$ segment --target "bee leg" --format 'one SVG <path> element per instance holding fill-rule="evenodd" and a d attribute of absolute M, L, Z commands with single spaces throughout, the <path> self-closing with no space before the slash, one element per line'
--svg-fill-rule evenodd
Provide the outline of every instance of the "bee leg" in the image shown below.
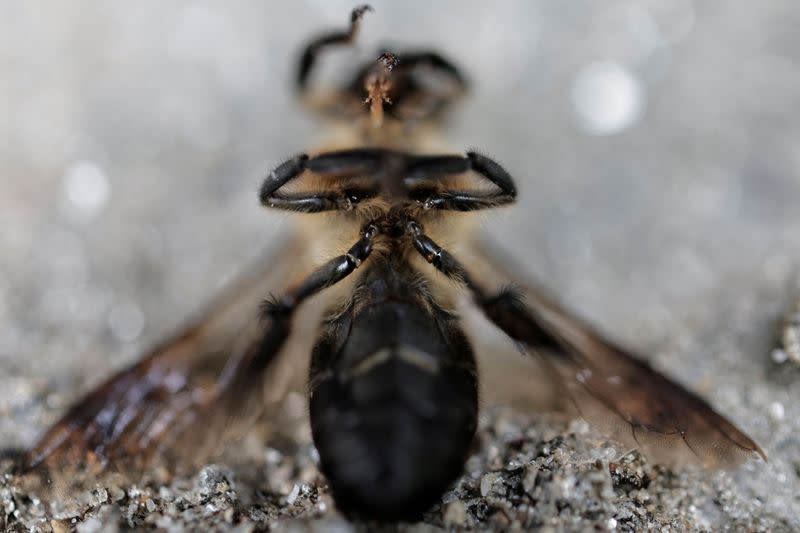
<path fill-rule="evenodd" d="M 266 369 L 274 359 L 289 336 L 293 317 L 299 305 L 308 298 L 340 281 L 352 273 L 371 253 L 375 236 L 380 232 L 377 224 L 369 223 L 363 229 L 361 238 L 344 254 L 330 260 L 318 268 L 296 286 L 280 297 L 267 300 L 262 305 L 261 314 L 267 325 L 261 341 L 256 350 L 251 351 L 247 356 L 237 361 L 233 361 L 223 370 L 218 385 L 227 390 L 250 390 L 254 388 L 254 380 L 259 380 Z"/>
<path fill-rule="evenodd" d="M 412 156 L 409 161 L 405 177 L 405 182 L 410 185 L 419 180 L 441 179 L 444 176 L 464 173 L 470 170 L 470 162 L 466 157 L 458 155 L 421 155 L 417 156 Z"/>
<path fill-rule="evenodd" d="M 307 44 L 302 54 L 298 67 L 296 79 L 296 85 L 299 91 L 304 92 L 306 89 L 310 73 L 314 66 L 321 50 L 329 46 L 349 44 L 354 40 L 358 32 L 360 24 L 360 20 L 367 11 L 372 11 L 372 7 L 365 4 L 357 7 L 352 10 L 350 18 L 350 27 L 345 31 L 336 31 L 321 36 Z"/>
<path fill-rule="evenodd" d="M 485 296 L 483 289 L 477 285 L 460 262 L 446 250 L 437 244 L 423 232 L 422 226 L 417 221 L 409 221 L 406 228 L 407 234 L 411 236 L 412 241 L 417 252 L 436 268 L 447 276 L 462 283 L 473 292 L 477 295 L 481 297 Z"/>
<path fill-rule="evenodd" d="M 301 175 L 307 168 L 309 156 L 303 153 L 286 161 L 270 172 L 260 188 L 260 201 L 265 207 L 282 209 L 310 213 L 331 210 L 343 209 L 340 200 L 334 192 L 313 192 L 298 194 L 279 194 L 278 192 L 285 184 Z"/>
<path fill-rule="evenodd" d="M 384 149 L 370 148 L 357 148 L 319 154 L 306 162 L 305 168 L 318 174 L 343 176 L 362 175 L 368 175 L 376 173 L 389 156 L 397 154 Z"/>
<path fill-rule="evenodd" d="M 766 455 L 755 442 L 698 396 L 658 372 L 634 354 L 611 343 L 586 324 L 571 316 L 543 295 L 528 290 L 526 304 L 521 293 L 507 288 L 491 296 L 471 279 L 463 265 L 424 234 L 418 223 L 411 221 L 407 227 L 417 249 L 437 269 L 467 286 L 488 319 L 502 331 L 525 348 L 524 352 L 540 354 L 546 369 L 563 384 L 581 414 L 600 429 L 625 444 L 639 449 L 657 460 L 674 464 L 678 462 L 696 462 L 711 468 L 730 466 L 757 455 L 766 461 Z M 489 254 L 490 263 L 495 263 L 493 254 Z"/>
<path fill-rule="evenodd" d="M 266 303 L 262 310 L 267 317 L 289 317 L 300 303 L 322 290 L 335 284 L 349 275 L 367 259 L 372 252 L 374 240 L 380 231 L 376 223 L 369 223 L 363 228 L 361 238 L 344 254 L 330 260 L 310 274 L 305 280 L 278 299 Z"/>
<path fill-rule="evenodd" d="M 463 265 L 452 255 L 423 233 L 422 228 L 415 220 L 408 223 L 407 230 L 417 251 L 432 265 L 447 276 L 460 282 L 472 292 L 477 304 L 492 322 L 515 341 L 536 347 L 555 346 L 553 338 L 538 325 L 516 292 L 505 288 L 497 294 L 490 294 L 474 280 Z"/>
<path fill-rule="evenodd" d="M 286 161 L 270 172 L 260 188 L 260 202 L 266 207 L 309 213 L 334 210 L 350 210 L 356 202 L 378 195 L 378 184 L 370 188 L 347 191 L 328 190 L 314 191 L 305 191 L 301 193 L 281 193 L 280 189 L 289 182 L 297 178 L 307 170 L 317 174 L 350 177 L 370 175 L 375 173 L 386 156 L 387 151 L 376 149 L 357 149 L 322 154 L 311 158 L 306 154 L 301 154 Z"/>
<path fill-rule="evenodd" d="M 447 190 L 430 193 L 426 192 L 424 197 L 416 197 L 412 188 L 410 195 L 413 199 L 420 201 L 425 209 L 434 209 L 464 211 L 487 209 L 515 202 L 517 192 L 513 178 L 497 163 L 489 158 L 473 152 L 467 152 L 466 157 L 450 156 L 424 156 L 415 158 L 410 165 L 410 171 L 406 180 L 407 186 L 415 180 L 461 173 L 472 170 L 496 186 L 498 190 L 492 191 L 464 190 Z"/>

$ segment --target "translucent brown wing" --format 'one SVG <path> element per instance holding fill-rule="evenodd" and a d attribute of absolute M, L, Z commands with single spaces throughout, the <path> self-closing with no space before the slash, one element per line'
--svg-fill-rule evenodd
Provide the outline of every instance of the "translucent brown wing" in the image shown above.
<path fill-rule="evenodd" d="M 523 283 L 520 291 L 505 291 L 505 297 L 495 300 L 502 303 L 487 312 L 490 319 L 513 338 L 522 344 L 525 351 L 538 355 L 567 388 L 578 409 L 587 420 L 627 445 L 639 449 L 647 456 L 666 463 L 698 463 L 711 468 L 732 466 L 756 453 L 766 460 L 766 456 L 756 443 L 698 396 L 663 375 L 628 351 L 610 342 L 585 323 L 564 310 L 531 283 Z M 478 247 L 480 257 L 506 279 L 513 279 L 517 284 L 524 275 L 496 248 L 482 242 Z"/>
<path fill-rule="evenodd" d="M 310 349 L 313 334 L 306 330 L 313 321 L 299 316 L 290 339 L 289 332 L 291 325 L 259 318 L 259 304 L 272 293 L 283 290 L 303 268 L 304 256 L 300 240 L 295 238 L 278 246 L 273 258 L 240 280 L 183 331 L 157 346 L 140 360 L 112 376 L 76 403 L 23 457 L 23 470 L 35 473 L 46 471 L 50 482 L 67 479 L 69 487 L 82 484 L 81 476 L 91 477 L 107 471 L 135 473 L 155 459 L 172 464 L 190 464 L 211 455 L 229 437 L 240 433 L 261 414 L 266 403 L 282 396 L 292 357 L 283 356 Z M 306 308 L 300 314 L 314 314 L 313 308 Z"/>

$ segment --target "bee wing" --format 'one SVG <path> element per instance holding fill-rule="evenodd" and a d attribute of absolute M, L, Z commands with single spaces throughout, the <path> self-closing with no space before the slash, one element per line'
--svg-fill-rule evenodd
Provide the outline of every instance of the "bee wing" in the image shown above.
<path fill-rule="evenodd" d="M 27 471 L 46 469 L 49 474 L 61 473 L 63 477 L 86 473 L 89 477 L 105 471 L 134 472 L 149 464 L 151 459 L 178 460 L 182 463 L 200 460 L 211 454 L 226 437 L 237 434 L 252 423 L 263 410 L 267 400 L 278 400 L 284 391 L 290 361 L 284 355 L 296 353 L 303 343 L 309 345 L 313 336 L 300 325 L 289 340 L 289 324 L 259 319 L 259 304 L 271 291 L 282 290 L 302 268 L 302 243 L 296 237 L 292 242 L 278 246 L 278 259 L 244 277 L 210 306 L 185 329 L 157 346 L 137 362 L 115 374 L 76 403 L 23 457 L 23 469 Z M 68 484 L 78 484 L 74 476 Z M 306 315 L 314 309 L 303 309 Z"/>
<path fill-rule="evenodd" d="M 756 453 L 766 460 L 766 456 L 756 443 L 701 398 L 663 375 L 632 353 L 610 342 L 584 322 L 567 312 L 531 283 L 519 283 L 525 276 L 506 258 L 500 263 L 503 253 L 486 243 L 478 243 L 478 253 L 483 261 L 507 280 L 512 279 L 525 288 L 507 300 L 508 304 L 488 316 L 494 323 L 503 322 L 527 352 L 537 355 L 566 388 L 579 411 L 586 419 L 624 444 L 641 450 L 645 455 L 665 463 L 698 463 L 711 468 L 732 466 Z"/>

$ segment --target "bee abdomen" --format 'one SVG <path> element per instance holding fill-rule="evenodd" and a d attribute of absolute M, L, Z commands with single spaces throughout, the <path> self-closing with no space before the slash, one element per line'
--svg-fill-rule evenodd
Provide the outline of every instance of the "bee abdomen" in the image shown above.
<path fill-rule="evenodd" d="M 446 341 L 432 319 L 427 324 L 415 320 L 396 322 L 378 329 L 369 326 L 393 313 L 390 305 L 363 320 L 357 320 L 339 358 L 331 357 L 332 344 L 323 340 L 315 349 L 313 369 L 319 370 L 321 360 L 336 361 L 333 371 L 315 379 L 310 404 L 313 437 L 319 452 L 321 468 L 328 480 L 338 507 L 347 514 L 378 520 L 414 520 L 433 505 L 461 472 L 474 436 L 478 405 L 474 360 L 470 347 L 459 330 Z M 396 343 L 394 334 L 402 331 L 405 341 Z M 454 350 L 459 351 L 459 366 L 452 363 Z M 408 336 L 410 326 L 417 335 Z M 358 333 L 369 331 L 374 334 L 363 336 Z"/>

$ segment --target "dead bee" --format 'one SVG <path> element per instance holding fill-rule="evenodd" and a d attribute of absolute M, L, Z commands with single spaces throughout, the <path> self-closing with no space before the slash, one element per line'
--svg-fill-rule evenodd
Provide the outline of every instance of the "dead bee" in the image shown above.
<path fill-rule="evenodd" d="M 726 465 L 762 452 L 755 443 L 698 397 L 604 338 L 534 289 L 493 289 L 490 284 L 511 275 L 496 250 L 475 246 L 467 263 L 454 250 L 472 242 L 453 237 L 452 228 L 468 221 L 470 212 L 513 204 L 517 195 L 516 183 L 502 165 L 479 153 L 432 155 L 421 125 L 430 122 L 465 90 L 465 80 L 453 63 L 434 52 L 384 53 L 356 72 L 351 82 L 341 89 L 319 93 L 310 88 L 310 78 L 321 52 L 352 41 L 368 5 L 352 11 L 349 29 L 315 39 L 304 49 L 296 84 L 306 103 L 322 113 L 354 123 L 353 138 L 336 149 L 294 156 L 274 169 L 264 181 L 259 194 L 263 206 L 297 212 L 324 222 L 281 246 L 276 260 L 243 281 L 186 330 L 153 349 L 144 359 L 114 376 L 79 402 L 26 454 L 26 468 L 71 466 L 80 476 L 153 458 L 182 460 L 207 455 L 229 434 L 253 421 L 284 390 L 279 384 L 287 361 L 311 353 L 308 386 L 311 427 L 321 466 L 339 508 L 348 515 L 384 520 L 414 519 L 428 509 L 460 474 L 476 430 L 479 379 L 473 350 L 455 311 L 466 296 L 490 322 L 519 344 L 523 353 L 538 357 L 567 389 L 581 412 L 623 441 L 666 461 L 694 461 L 710 466 Z M 303 272 L 303 266 L 345 238 L 335 258 Z M 256 306 L 273 289 L 289 286 L 278 295 Z M 438 243 L 452 243 L 452 253 Z"/>

